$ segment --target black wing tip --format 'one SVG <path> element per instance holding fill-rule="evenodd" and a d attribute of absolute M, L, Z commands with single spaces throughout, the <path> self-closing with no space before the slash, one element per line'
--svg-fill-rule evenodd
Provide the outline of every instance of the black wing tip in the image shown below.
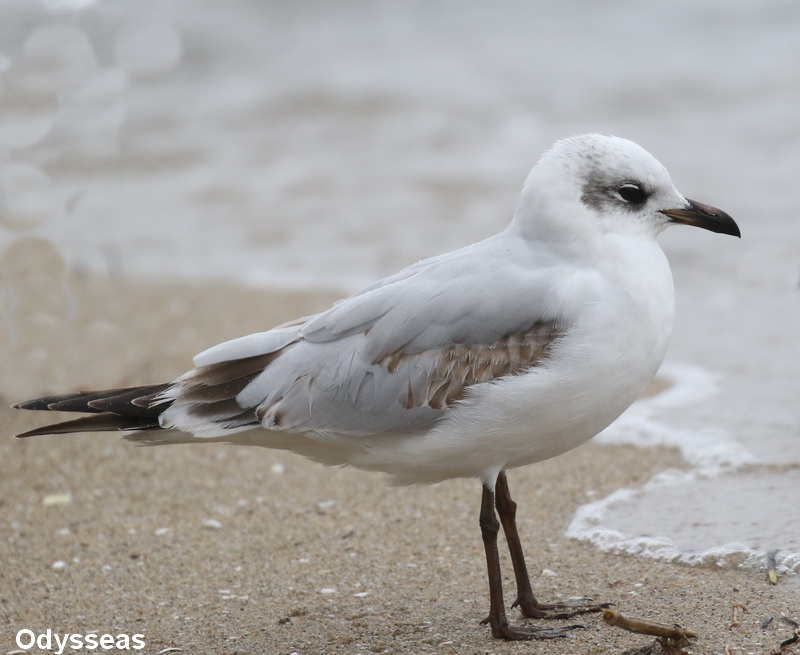
<path fill-rule="evenodd" d="M 94 414 L 76 419 L 43 426 L 15 435 L 18 440 L 37 436 L 67 434 L 73 433 L 129 431 L 146 431 L 161 430 L 162 428 L 158 421 L 157 417 L 123 416 L 108 412 Z"/>
<path fill-rule="evenodd" d="M 90 415 L 72 420 L 51 424 L 23 432 L 14 436 L 20 439 L 44 435 L 52 435 L 82 432 L 160 430 L 159 416 L 172 402 L 168 399 L 161 399 L 161 395 L 172 383 L 164 384 L 122 388 L 99 391 L 84 391 L 71 394 L 40 397 L 12 405 L 12 409 L 48 411 L 82 412 Z"/>
<path fill-rule="evenodd" d="M 69 394 L 44 396 L 15 404 L 11 408 L 27 410 L 97 413 L 113 412 L 121 415 L 156 416 L 160 413 L 150 405 L 163 404 L 170 401 L 161 399 L 161 394 L 170 387 L 172 383 L 108 389 L 96 391 L 82 391 Z"/>
<path fill-rule="evenodd" d="M 11 408 L 17 410 L 17 409 L 28 410 L 46 410 L 50 409 L 49 404 L 50 403 L 44 402 L 48 399 L 44 398 L 39 398 L 18 403 L 11 405 Z"/>
<path fill-rule="evenodd" d="M 54 426 L 46 426 L 44 427 L 34 429 L 14 435 L 14 439 L 26 439 L 31 437 L 49 435 L 54 435 L 59 433 L 51 431 Z"/>

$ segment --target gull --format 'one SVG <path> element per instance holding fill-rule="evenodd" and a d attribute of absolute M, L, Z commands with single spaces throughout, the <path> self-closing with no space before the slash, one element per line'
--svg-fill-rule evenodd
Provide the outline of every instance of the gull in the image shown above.
<path fill-rule="evenodd" d="M 195 356 L 193 369 L 169 383 L 44 397 L 14 405 L 19 409 L 85 412 L 88 416 L 31 430 L 18 437 L 76 432 L 122 430 L 126 439 L 143 444 L 218 442 L 289 450 L 322 463 L 383 472 L 396 484 L 433 483 L 458 477 L 476 478 L 483 484 L 479 523 L 485 548 L 489 585 L 489 624 L 493 636 L 513 640 L 564 637 L 571 628 L 511 627 L 505 611 L 497 539 L 501 525 L 510 551 L 517 590 L 515 603 L 525 618 L 566 618 L 602 607 L 588 602 L 540 604 L 532 590 L 515 521 L 516 505 L 510 495 L 506 471 L 557 456 L 592 439 L 632 404 L 656 373 L 664 357 L 674 318 L 674 292 L 670 267 L 655 237 L 675 222 L 739 237 L 739 227 L 726 212 L 681 196 L 663 165 L 637 144 L 621 138 L 586 133 L 559 141 L 539 159 L 527 178 L 514 218 L 505 230 L 485 240 L 415 264 L 369 286 L 323 312 L 217 345 Z"/>

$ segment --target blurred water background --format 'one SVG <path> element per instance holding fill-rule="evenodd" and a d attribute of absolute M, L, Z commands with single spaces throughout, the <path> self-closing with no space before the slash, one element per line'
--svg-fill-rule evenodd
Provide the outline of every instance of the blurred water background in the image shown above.
<path fill-rule="evenodd" d="M 0 4 L 0 273 L 3 320 L 12 329 L 20 298 L 13 287 L 20 260 L 54 262 L 60 270 L 147 280 L 221 280 L 264 287 L 349 291 L 417 260 L 489 236 L 507 225 L 526 173 L 544 149 L 559 137 L 591 130 L 635 139 L 667 165 L 682 193 L 731 212 L 742 228 L 743 241 L 676 227 L 661 237 L 676 277 L 678 319 L 673 344 L 661 376 L 665 392 L 636 404 L 601 440 L 681 449 L 689 469 L 665 472 L 642 488 L 595 499 L 590 490 L 568 533 L 604 548 L 710 565 L 759 564 L 767 550 L 777 549 L 782 567 L 800 569 L 800 329 L 800 38 L 800 4 L 794 0 L 729 0 L 650 2 L 572 0 L 556 3 L 497 0 L 286 2 L 245 0 L 3 0 Z"/>

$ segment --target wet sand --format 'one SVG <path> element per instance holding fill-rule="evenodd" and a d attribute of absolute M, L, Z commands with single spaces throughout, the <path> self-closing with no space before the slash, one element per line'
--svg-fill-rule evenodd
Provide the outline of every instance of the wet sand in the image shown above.
<path fill-rule="evenodd" d="M 147 654 L 175 647 L 185 653 L 615 653 L 647 645 L 654 640 L 606 626 L 596 614 L 577 620 L 586 627 L 561 640 L 524 644 L 495 641 L 480 621 L 489 610 L 484 558 L 478 523 L 480 485 L 474 480 L 449 481 L 432 487 L 389 488 L 378 475 L 347 469 L 328 469 L 283 452 L 212 445 L 137 448 L 111 435 L 80 435 L 14 440 L 9 435 L 45 422 L 45 416 L 4 409 L 10 404 L 39 394 L 165 381 L 185 371 L 193 354 L 215 343 L 326 308 L 334 297 L 217 286 L 165 285 L 64 275 L 38 281 L 28 279 L 4 326 L 6 348 L 0 373 L 2 486 L 0 490 L 0 591 L 3 653 L 16 650 L 15 635 L 21 629 L 67 633 L 145 634 Z M 543 601 L 587 594 L 633 616 L 686 625 L 700 635 L 688 651 L 695 653 L 770 653 L 792 633 L 780 616 L 799 617 L 800 585 L 797 575 L 768 586 L 764 571 L 687 567 L 601 552 L 562 536 L 577 507 L 622 487 L 640 485 L 661 469 L 684 466 L 677 452 L 589 444 L 564 456 L 508 474 L 512 493 L 519 504 L 518 521 L 535 590 Z M 507 605 L 513 600 L 512 566 L 503 552 Z"/>

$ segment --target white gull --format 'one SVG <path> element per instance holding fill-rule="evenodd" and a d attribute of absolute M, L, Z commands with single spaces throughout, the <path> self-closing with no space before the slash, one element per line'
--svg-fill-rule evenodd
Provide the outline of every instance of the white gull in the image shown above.
<path fill-rule="evenodd" d="M 518 589 L 516 603 L 526 617 L 562 618 L 600 606 L 541 605 L 532 594 L 514 518 L 515 506 L 508 491 L 505 470 L 557 456 L 591 439 L 619 416 L 642 391 L 661 365 L 674 321 L 673 283 L 669 265 L 655 238 L 669 223 L 682 223 L 739 237 L 737 224 L 723 211 L 684 198 L 675 188 L 665 168 L 645 150 L 628 140 L 591 134 L 561 140 L 545 153 L 527 178 L 515 216 L 507 229 L 492 238 L 411 266 L 368 287 L 319 314 L 215 346 L 195 357 L 193 370 L 167 384 L 45 397 L 19 404 L 18 408 L 86 412 L 93 415 L 33 430 L 18 436 L 123 429 L 128 440 L 149 444 L 219 442 L 287 449 L 328 465 L 344 465 L 384 472 L 397 484 L 430 483 L 456 477 L 479 477 L 483 486 L 480 523 L 486 551 L 490 586 L 490 613 L 486 620 L 495 636 L 516 639 L 563 637 L 566 629 L 510 628 L 505 612 L 497 547 L 498 513 L 508 541 Z"/>

